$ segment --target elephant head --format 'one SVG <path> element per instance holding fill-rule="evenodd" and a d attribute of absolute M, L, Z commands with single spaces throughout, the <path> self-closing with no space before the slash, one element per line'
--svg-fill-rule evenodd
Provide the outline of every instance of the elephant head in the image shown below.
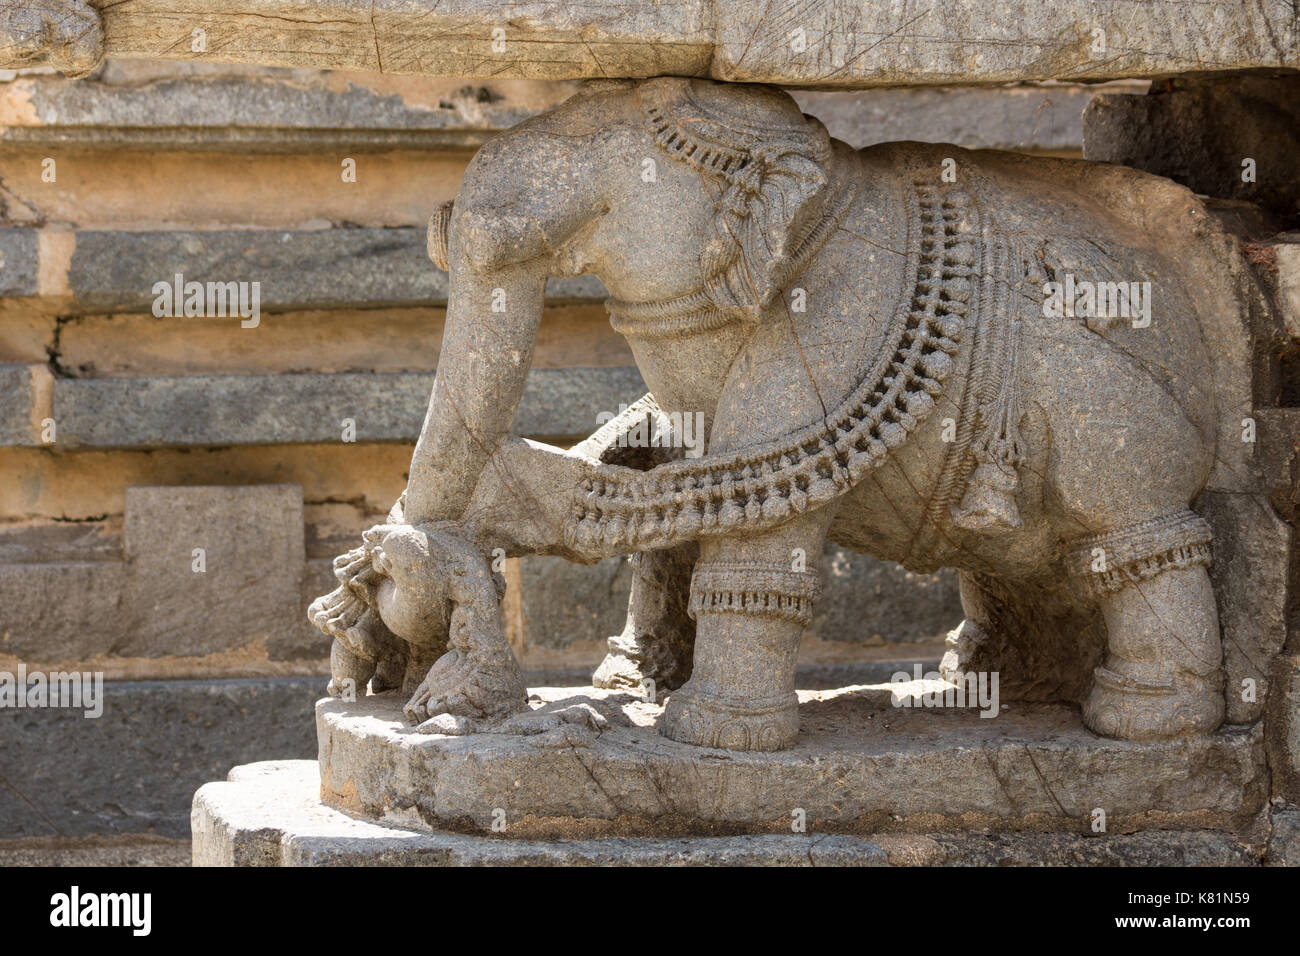
<path fill-rule="evenodd" d="M 578 94 L 559 107 L 494 138 L 471 161 L 454 203 L 442 207 L 430 221 L 429 251 L 436 264 L 450 273 L 449 304 L 437 378 L 410 472 L 406 510 L 411 521 L 459 520 L 486 465 L 510 429 L 532 358 L 547 278 L 595 273 L 613 295 L 609 307 L 635 325 L 680 309 L 711 312 L 719 322 L 753 323 L 774 302 L 826 206 L 831 141 L 820 123 L 801 114 L 791 97 L 774 89 L 669 78 L 615 84 Z M 642 372 L 654 391 L 686 370 L 680 349 L 633 343 Z M 694 364 L 697 381 L 721 379 Z M 713 357 L 724 372 L 729 355 Z"/>

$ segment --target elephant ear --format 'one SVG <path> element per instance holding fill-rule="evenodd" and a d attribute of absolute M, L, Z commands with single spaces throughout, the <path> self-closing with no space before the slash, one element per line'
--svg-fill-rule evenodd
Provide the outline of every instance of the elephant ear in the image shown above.
<path fill-rule="evenodd" d="M 641 82 L 635 91 L 647 128 L 657 146 L 673 160 L 689 165 L 721 188 L 714 219 L 714 232 L 701 251 L 703 269 L 712 301 L 718 309 L 755 320 L 785 285 L 798 246 L 816 224 L 829 192 L 828 168 L 832 154 L 830 136 L 819 121 L 802 113 L 793 99 L 780 89 L 757 85 L 716 83 L 709 80 L 662 77 Z"/>
<path fill-rule="evenodd" d="M 811 149 L 807 139 L 770 142 L 753 149 L 748 163 L 727 186 L 714 220 L 715 238 L 704 247 L 702 262 L 711 299 L 723 311 L 736 311 L 755 321 L 790 279 L 789 268 L 799 247 L 820 217 L 829 181 L 821 149 Z M 829 153 L 828 136 L 820 131 Z"/>

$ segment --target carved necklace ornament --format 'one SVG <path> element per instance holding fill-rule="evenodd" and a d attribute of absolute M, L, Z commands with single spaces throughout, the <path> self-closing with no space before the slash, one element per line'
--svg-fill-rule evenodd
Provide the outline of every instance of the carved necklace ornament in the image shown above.
<path fill-rule="evenodd" d="M 908 193 L 908 273 L 912 287 L 890 322 L 883 354 L 856 389 L 823 420 L 774 441 L 730 454 L 665 464 L 647 472 L 602 466 L 600 477 L 584 479 L 565 537 L 582 550 L 665 547 L 690 538 L 772 528 L 796 515 L 836 500 L 887 459 L 890 449 L 900 446 L 931 412 L 953 367 L 971 300 L 974 278 L 980 274 L 979 208 L 970 195 L 962 190 L 946 190 L 916 179 Z"/>

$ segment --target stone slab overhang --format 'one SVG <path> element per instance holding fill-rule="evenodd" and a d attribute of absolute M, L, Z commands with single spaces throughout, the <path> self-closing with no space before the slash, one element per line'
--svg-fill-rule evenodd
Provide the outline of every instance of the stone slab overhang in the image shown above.
<path fill-rule="evenodd" d="M 841 0 L 796 0 L 776 6 L 767 0 L 694 0 L 572 4 L 556 0 L 509 3 L 475 0 L 90 0 L 102 18 L 104 55 L 231 62 L 446 76 L 555 79 L 644 77 L 665 74 L 825 88 L 950 84 L 987 84 L 1040 79 L 1106 80 L 1220 71 L 1300 68 L 1300 22 L 1289 4 L 1207 4 L 1181 0 L 941 0 L 921 6 Z M 40 0 L 45 7 L 82 11 L 71 21 L 82 24 L 89 8 L 79 0 Z M 49 62 L 65 65 L 72 37 L 50 39 Z M 30 53 L 2 66 L 31 65 Z M 94 67 L 78 60 L 73 70 Z"/>

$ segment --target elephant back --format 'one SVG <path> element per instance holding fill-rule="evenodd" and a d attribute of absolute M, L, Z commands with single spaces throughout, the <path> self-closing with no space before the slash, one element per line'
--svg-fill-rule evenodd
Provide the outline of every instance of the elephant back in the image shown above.
<path fill-rule="evenodd" d="M 1237 239 L 1227 233 L 1197 195 L 1168 179 L 1125 167 L 1074 160 L 1038 158 L 1000 152 L 929 146 L 925 148 L 933 165 L 937 150 L 955 155 L 982 210 L 987 242 L 1000 240 L 1007 253 L 1004 278 L 1021 294 L 1011 296 L 1018 318 L 1043 335 L 1081 323 L 1084 329 L 1131 356 L 1160 387 L 1170 394 L 1216 454 L 1208 486 L 1240 491 L 1251 470 L 1249 447 L 1240 440 L 1241 421 L 1251 410 L 1252 339 L 1248 304 L 1254 288 Z M 1047 314 L 1045 289 L 1050 282 L 1064 283 L 1068 275 L 1075 283 L 1145 284 L 1150 321 L 1127 314 L 1082 318 L 1073 323 Z"/>

